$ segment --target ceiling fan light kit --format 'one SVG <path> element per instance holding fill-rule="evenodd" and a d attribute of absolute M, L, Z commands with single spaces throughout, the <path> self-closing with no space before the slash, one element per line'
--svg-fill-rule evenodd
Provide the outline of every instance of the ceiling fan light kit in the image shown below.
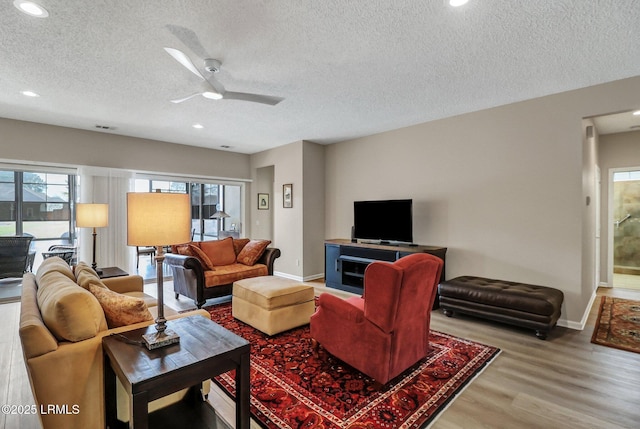
<path fill-rule="evenodd" d="M 179 50 L 174 48 L 164 47 L 164 50 L 184 67 L 203 80 L 203 89 L 199 92 L 180 98 L 169 100 L 173 103 L 177 104 L 188 100 L 198 95 L 201 95 L 206 98 L 215 100 L 226 99 L 230 99 L 271 105 L 275 105 L 282 101 L 284 98 L 257 94 L 226 91 L 221 83 L 217 81 L 213 74 L 220 72 L 221 62 L 216 59 L 203 59 L 203 70 L 211 76 L 206 77 L 195 65 L 186 54 Z"/>

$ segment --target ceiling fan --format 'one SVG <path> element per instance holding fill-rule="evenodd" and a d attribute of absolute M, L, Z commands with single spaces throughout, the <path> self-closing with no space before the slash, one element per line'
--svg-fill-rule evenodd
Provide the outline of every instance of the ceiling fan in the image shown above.
<path fill-rule="evenodd" d="M 185 97 L 169 100 L 173 103 L 181 103 L 199 95 L 209 99 L 219 100 L 220 99 L 229 99 L 246 101 L 270 105 L 276 105 L 284 99 L 279 97 L 257 94 L 238 92 L 226 91 L 223 85 L 212 76 L 220 70 L 221 62 L 215 59 L 205 59 L 203 67 L 206 72 L 211 74 L 208 78 L 201 72 L 197 68 L 187 55 L 178 49 L 165 47 L 164 50 L 182 65 L 194 74 L 203 80 L 200 91 Z"/>

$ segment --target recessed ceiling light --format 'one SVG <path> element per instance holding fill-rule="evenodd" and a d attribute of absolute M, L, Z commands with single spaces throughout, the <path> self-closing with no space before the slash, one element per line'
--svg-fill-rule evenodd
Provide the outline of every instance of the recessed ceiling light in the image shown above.
<path fill-rule="evenodd" d="M 203 129 L 204 127 L 203 125 L 199 124 L 195 124 L 191 126 L 194 128 L 199 129 Z"/>
<path fill-rule="evenodd" d="M 29 97 L 39 97 L 39 94 L 38 94 L 34 92 L 29 90 L 24 90 L 26 91 L 21 91 L 21 95 L 22 94 Z"/>
<path fill-rule="evenodd" d="M 48 11 L 43 7 L 35 3 L 30 1 L 20 0 L 14 0 L 13 5 L 19 10 L 24 13 L 34 17 L 43 18 L 48 17 L 49 15 Z"/>
<path fill-rule="evenodd" d="M 469 1 L 467 0 L 449 0 L 449 2 L 450 6 L 454 7 L 458 7 L 463 5 L 467 3 Z"/>
<path fill-rule="evenodd" d="M 640 110 L 636 111 L 634 111 L 633 114 L 635 116 L 640 116 Z"/>

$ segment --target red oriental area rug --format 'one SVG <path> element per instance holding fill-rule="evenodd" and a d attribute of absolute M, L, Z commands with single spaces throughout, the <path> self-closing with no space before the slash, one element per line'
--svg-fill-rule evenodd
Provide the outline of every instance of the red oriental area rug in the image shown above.
<path fill-rule="evenodd" d="M 603 296 L 596 324 L 592 337 L 591 342 L 597 344 L 633 352 L 640 353 L 640 301 L 609 297 Z"/>
<path fill-rule="evenodd" d="M 434 331 L 430 332 L 432 349 L 431 355 L 377 391 L 373 380 L 331 356 L 320 347 L 317 358 L 313 355 L 308 325 L 270 337 L 231 316 L 231 302 L 206 308 L 215 322 L 251 342 L 251 410 L 253 419 L 266 428 L 338 428 L 369 429 L 418 428 L 428 425 L 464 387 L 499 353 L 499 349 Z M 234 375 L 231 371 L 214 378 L 215 382 L 233 398 L 235 393 Z"/>

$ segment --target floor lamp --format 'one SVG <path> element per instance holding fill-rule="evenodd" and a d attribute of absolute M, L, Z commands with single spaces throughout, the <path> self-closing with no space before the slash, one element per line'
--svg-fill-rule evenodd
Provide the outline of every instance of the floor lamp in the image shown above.
<path fill-rule="evenodd" d="M 127 193 L 127 242 L 129 246 L 141 246 L 156 247 L 156 264 L 158 299 L 158 315 L 156 321 L 156 332 L 143 335 L 143 339 L 148 349 L 153 349 L 179 342 L 179 336 L 173 331 L 166 329 L 166 320 L 164 316 L 163 295 L 163 273 L 164 247 L 169 245 L 190 242 L 191 234 L 191 210 L 189 194 L 167 193 L 158 192 L 152 193 Z"/>
<path fill-rule="evenodd" d="M 93 253 L 92 266 L 93 270 L 100 274 L 103 272 L 97 268 L 96 257 L 96 228 L 107 227 L 108 225 L 108 204 L 82 203 L 78 203 L 76 206 L 76 226 L 80 228 L 93 228 Z"/>

